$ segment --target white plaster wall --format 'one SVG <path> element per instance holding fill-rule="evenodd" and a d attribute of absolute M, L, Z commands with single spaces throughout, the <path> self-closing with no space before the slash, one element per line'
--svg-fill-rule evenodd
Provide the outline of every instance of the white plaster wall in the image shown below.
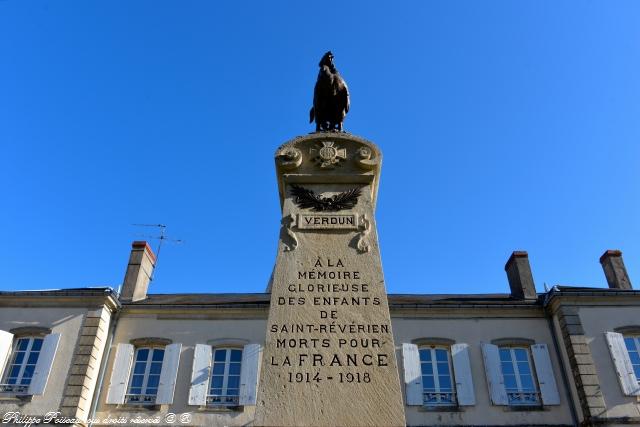
<path fill-rule="evenodd" d="M 162 419 L 169 413 L 181 414 L 189 412 L 192 418 L 191 425 L 224 426 L 236 426 L 245 425 L 254 419 L 255 406 L 246 406 L 242 412 L 232 412 L 224 413 L 201 410 L 197 407 L 188 405 L 188 398 L 195 344 L 205 344 L 210 340 L 226 338 L 241 339 L 264 345 L 267 319 L 241 319 L 210 320 L 192 319 L 158 320 L 154 314 L 148 316 L 128 316 L 119 318 L 107 365 L 97 411 L 95 418 L 103 419 L 107 417 L 125 417 L 131 419 L 137 416 L 143 417 L 158 416 Z M 162 405 L 160 411 L 138 410 L 132 407 L 120 407 L 105 403 L 117 344 L 128 343 L 132 338 L 158 337 L 171 339 L 175 343 L 183 343 L 179 365 L 173 405 Z"/>
<path fill-rule="evenodd" d="M 541 317 L 525 318 L 457 318 L 453 315 L 440 318 L 404 318 L 392 315 L 392 323 L 401 379 L 403 380 L 401 345 L 415 339 L 427 337 L 436 337 L 452 339 L 459 343 L 470 344 L 470 357 L 476 402 L 475 406 L 462 407 L 460 412 L 425 412 L 415 406 L 405 406 L 407 424 L 411 426 L 424 425 L 528 425 L 535 424 L 544 425 L 573 424 L 565 385 L 562 378 L 560 362 L 557 357 L 547 320 Z M 504 406 L 495 406 L 491 404 L 485 375 L 480 343 L 496 339 L 514 337 L 533 339 L 537 343 L 544 343 L 548 346 L 562 405 L 554 406 L 546 406 L 543 410 L 527 411 L 514 411 Z"/>
<path fill-rule="evenodd" d="M 37 326 L 51 328 L 52 332 L 61 334 L 60 340 L 44 395 L 38 396 L 33 396 L 31 401 L 21 404 L 11 400 L 0 400 L 0 413 L 19 411 L 23 414 L 42 415 L 50 411 L 58 411 L 61 402 L 68 372 L 70 368 L 74 350 L 79 336 L 86 309 L 80 308 L 47 308 L 0 308 L 0 329 L 7 331 L 14 328 L 28 326 Z"/>
<path fill-rule="evenodd" d="M 592 353 L 601 388 L 607 409 L 606 417 L 640 417 L 640 398 L 625 396 L 622 391 L 609 350 L 604 333 L 613 330 L 618 327 L 634 325 L 640 326 L 640 309 L 636 307 L 631 307 L 618 306 L 614 307 L 594 306 L 579 307 L 579 316 Z"/>

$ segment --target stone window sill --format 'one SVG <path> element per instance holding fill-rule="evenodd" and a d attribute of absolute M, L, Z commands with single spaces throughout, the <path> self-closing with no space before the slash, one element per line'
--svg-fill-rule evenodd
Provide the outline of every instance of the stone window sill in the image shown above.
<path fill-rule="evenodd" d="M 20 404 L 31 402 L 33 398 L 33 395 L 27 394 L 4 393 L 0 393 L 0 402 L 8 402 L 6 403 L 12 402 Z"/>
<path fill-rule="evenodd" d="M 447 406 L 442 405 L 440 406 L 423 406 L 419 407 L 418 411 L 421 412 L 464 412 L 464 410 L 459 406 L 455 405 Z"/>
<path fill-rule="evenodd" d="M 209 405 L 205 406 L 201 406 L 198 408 L 198 412 L 219 413 L 239 413 L 244 411 L 244 406 L 235 406 L 213 405 Z"/>
<path fill-rule="evenodd" d="M 503 408 L 505 412 L 532 412 L 549 411 L 550 409 L 541 405 L 507 405 Z"/>
<path fill-rule="evenodd" d="M 170 405 L 150 404 L 140 404 L 126 403 L 124 404 L 120 404 L 116 406 L 116 409 L 120 411 L 127 412 L 140 411 L 144 410 L 151 411 L 161 411 Z"/>

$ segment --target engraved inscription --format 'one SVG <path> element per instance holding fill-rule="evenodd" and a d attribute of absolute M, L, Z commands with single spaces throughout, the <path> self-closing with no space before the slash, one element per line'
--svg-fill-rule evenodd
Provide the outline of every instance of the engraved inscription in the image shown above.
<path fill-rule="evenodd" d="M 317 214 L 298 214 L 298 218 L 297 225 L 299 229 L 340 229 L 353 230 L 358 229 L 358 217 L 354 214 L 333 214 L 329 215 Z"/>
<path fill-rule="evenodd" d="M 371 323 L 354 321 L 348 313 L 355 309 L 375 308 L 383 303 L 378 293 L 371 294 L 373 285 L 367 281 L 362 272 L 349 267 L 342 258 L 319 258 L 310 265 L 301 267 L 290 280 L 286 287 L 286 291 L 274 301 L 278 306 L 303 307 L 311 313 L 310 321 L 293 323 L 270 323 L 268 331 L 276 348 L 267 361 L 270 366 L 284 368 L 285 380 L 290 383 L 319 383 L 327 381 L 347 384 L 370 383 L 380 369 L 390 368 L 393 347 L 389 345 L 392 341 L 390 323 Z M 356 217 L 351 216 L 354 223 Z"/>

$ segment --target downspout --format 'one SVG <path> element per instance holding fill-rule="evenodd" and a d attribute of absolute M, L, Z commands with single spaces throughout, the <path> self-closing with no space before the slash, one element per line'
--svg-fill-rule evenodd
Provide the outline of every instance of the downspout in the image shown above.
<path fill-rule="evenodd" d="M 98 380 L 94 390 L 92 403 L 89 415 L 89 420 L 88 427 L 94 426 L 93 419 L 94 419 L 100 397 L 106 369 L 106 367 L 111 351 L 111 347 L 117 323 L 120 313 L 121 307 L 117 307 L 109 328 L 106 345 L 105 344 L 106 351 L 101 361 L 100 366 Z M 116 300 L 119 300 L 119 294 L 116 294 Z"/>
<path fill-rule="evenodd" d="M 545 299 L 543 305 L 545 316 L 547 320 L 552 337 L 554 347 L 556 356 L 560 363 L 562 376 L 565 387 L 565 395 L 569 403 L 572 418 L 574 426 L 579 426 L 578 417 L 572 395 L 570 390 L 571 386 L 567 373 L 567 368 L 559 348 L 559 343 L 553 322 L 553 320 L 547 308 L 547 304 L 553 291 L 553 289 L 545 295 Z"/>

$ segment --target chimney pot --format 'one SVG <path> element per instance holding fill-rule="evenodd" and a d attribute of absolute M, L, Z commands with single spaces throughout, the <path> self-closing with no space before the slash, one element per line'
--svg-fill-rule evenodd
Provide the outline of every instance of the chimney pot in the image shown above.
<path fill-rule="evenodd" d="M 133 243 L 120 297 L 122 301 L 133 302 L 146 299 L 148 288 L 156 261 L 155 255 L 146 241 L 134 241 Z"/>
<path fill-rule="evenodd" d="M 505 270 L 507 274 L 512 297 L 523 300 L 533 300 L 537 299 L 537 294 L 529 262 L 527 251 L 513 251 L 505 266 Z"/>
<path fill-rule="evenodd" d="M 602 266 L 609 288 L 614 289 L 630 290 L 633 289 L 622 257 L 622 252 L 619 250 L 607 250 L 600 258 L 600 262 Z"/>

